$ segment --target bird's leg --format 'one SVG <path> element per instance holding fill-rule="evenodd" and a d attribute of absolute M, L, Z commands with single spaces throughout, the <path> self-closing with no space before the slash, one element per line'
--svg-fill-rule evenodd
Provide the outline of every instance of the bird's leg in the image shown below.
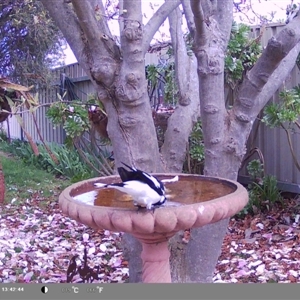
<path fill-rule="evenodd" d="M 156 207 L 154 205 L 150 204 L 151 205 L 147 205 L 147 210 L 152 212 L 153 215 L 154 213 L 154 211 Z"/>
<path fill-rule="evenodd" d="M 137 206 L 137 212 L 139 212 L 145 210 L 145 207 L 139 205 L 135 205 Z"/>

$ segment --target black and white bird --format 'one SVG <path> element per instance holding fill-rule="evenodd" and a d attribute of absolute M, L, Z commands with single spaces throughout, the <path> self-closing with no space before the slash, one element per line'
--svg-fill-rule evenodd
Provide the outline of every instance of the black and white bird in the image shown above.
<path fill-rule="evenodd" d="M 133 199 L 134 205 L 141 207 L 145 207 L 149 210 L 162 205 L 166 202 L 166 193 L 164 183 L 157 178 L 145 172 L 129 166 L 122 162 L 122 164 L 131 170 L 127 170 L 123 167 L 120 167 L 117 169 L 122 181 L 121 183 L 106 184 L 96 183 L 95 182 L 95 186 L 102 187 L 113 188 L 125 193 L 129 194 Z M 179 180 L 176 177 L 169 182 Z"/>

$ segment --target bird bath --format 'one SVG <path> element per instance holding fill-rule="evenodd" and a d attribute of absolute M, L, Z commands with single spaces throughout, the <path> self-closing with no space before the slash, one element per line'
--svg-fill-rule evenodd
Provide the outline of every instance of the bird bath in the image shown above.
<path fill-rule="evenodd" d="M 179 181 L 165 184 L 168 200 L 165 205 L 153 210 L 137 209 L 128 195 L 113 189 L 96 188 L 93 184 L 98 182 L 109 184 L 121 181 L 119 176 L 113 176 L 94 178 L 73 184 L 64 190 L 59 197 L 59 205 L 63 212 L 73 219 L 94 229 L 104 229 L 116 232 L 126 232 L 137 238 L 142 244 L 142 251 L 141 256 L 143 263 L 143 282 L 148 283 L 162 282 L 166 283 L 171 282 L 168 243 L 169 239 L 179 231 L 192 228 L 201 227 L 207 224 L 216 222 L 232 216 L 241 210 L 248 203 L 248 192 L 243 186 L 236 182 L 219 178 L 185 174 L 153 174 L 159 179 L 170 179 L 177 175 L 179 176 Z"/>

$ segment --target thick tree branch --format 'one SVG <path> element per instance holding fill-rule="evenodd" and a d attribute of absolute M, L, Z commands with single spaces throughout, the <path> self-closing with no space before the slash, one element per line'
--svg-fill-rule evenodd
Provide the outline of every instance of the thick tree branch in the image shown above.
<path fill-rule="evenodd" d="M 137 21 L 141 23 L 142 21 L 142 15 L 141 0 L 123 0 L 123 6 L 125 21 L 124 19 L 125 24 L 127 19 L 129 21 L 132 20 Z"/>
<path fill-rule="evenodd" d="M 197 75 L 197 66 L 195 56 L 189 57 L 188 55 L 181 27 L 181 23 L 182 15 L 180 9 L 177 8 L 169 15 L 170 31 L 175 58 L 175 70 L 176 80 L 179 91 L 179 103 L 174 112 L 168 121 L 168 127 L 165 133 L 164 142 L 161 152 L 166 168 L 169 172 L 182 172 L 182 166 L 186 156 L 186 150 L 189 136 L 195 122 L 200 114 L 199 105 L 199 90 Z"/>
<path fill-rule="evenodd" d="M 91 5 L 90 1 L 80 0 L 71 0 L 74 8 L 74 10 L 78 18 L 81 27 L 86 37 L 91 48 L 98 47 L 101 42 L 101 33 L 105 34 L 102 27 L 100 30 L 98 23 L 96 19 L 96 15 L 95 8 Z M 100 7 L 99 9 L 99 13 L 98 17 L 103 19 L 104 13 L 104 11 L 100 11 Z M 103 23 L 104 22 L 99 22 L 99 24 Z"/>
<path fill-rule="evenodd" d="M 121 60 L 121 55 L 119 49 L 112 37 L 108 26 L 102 1 L 96 0 L 71 0 L 73 4 L 74 10 L 79 20 L 80 25 L 85 35 L 86 41 L 87 39 L 86 45 L 89 49 L 90 54 L 90 58 L 95 61 L 100 56 L 104 56 L 113 58 L 115 60 Z M 98 65 L 95 71 L 94 69 L 94 73 L 98 73 L 99 69 Z M 95 78 L 99 75 L 94 74 Z"/>
<path fill-rule="evenodd" d="M 143 30 L 142 19 L 141 0 L 123 0 L 123 9 L 124 11 L 123 16 L 124 28 L 121 34 L 121 47 L 123 50 L 123 58 L 125 63 L 130 65 L 133 61 L 141 63 L 143 58 L 142 47 L 142 36 Z"/>
<path fill-rule="evenodd" d="M 261 91 L 257 96 L 255 100 L 255 104 L 249 113 L 253 118 L 257 116 L 261 110 L 266 105 L 269 100 L 275 93 L 282 84 L 283 80 L 288 77 L 295 65 L 296 60 L 298 55 L 300 51 L 300 41 L 289 53 L 281 62 L 277 68 L 273 73 Z"/>
<path fill-rule="evenodd" d="M 224 142 L 224 130 L 226 127 L 224 121 L 226 114 L 224 95 L 224 60 L 226 48 L 228 42 L 222 28 L 220 28 L 217 18 L 213 13 L 216 12 L 214 5 L 210 7 L 206 1 L 191 1 L 191 6 L 194 16 L 196 31 L 194 51 L 198 62 L 199 90 L 200 99 L 201 119 L 202 123 L 205 148 L 205 166 L 204 173 L 207 175 L 219 174 L 224 176 L 220 170 L 215 167 L 215 159 L 221 155 L 220 150 Z M 232 15 L 227 21 L 231 23 Z"/>
<path fill-rule="evenodd" d="M 78 21 L 70 5 L 69 5 L 63 0 L 50 1 L 48 0 L 41 0 L 42 4 L 46 8 L 53 19 L 62 32 L 68 43 L 73 51 L 75 56 L 82 66 L 87 72 L 88 68 L 88 64 L 86 55 L 84 49 L 85 49 L 85 45 L 82 39 L 82 31 Z"/>
<path fill-rule="evenodd" d="M 298 43 L 282 61 L 277 68 L 269 78 L 268 82 L 266 83 L 261 91 L 254 100 L 255 104 L 254 106 L 248 108 L 248 111 L 250 122 L 241 122 L 235 115 L 233 110 L 230 111 L 228 115 L 228 129 L 226 133 L 227 139 L 226 150 L 233 155 L 228 165 L 227 172 L 233 178 L 237 177 L 237 169 L 239 168 L 246 151 L 245 144 L 251 131 L 253 123 L 257 115 L 282 84 L 283 82 L 288 76 L 295 65 L 295 61 L 300 50 L 300 43 Z"/>
<path fill-rule="evenodd" d="M 197 46 L 205 45 L 207 41 L 206 26 L 205 22 L 205 18 L 203 9 L 201 5 L 201 1 L 199 0 L 193 0 L 195 1 L 191 1 L 191 8 L 194 16 L 194 20 L 196 31 L 197 33 L 195 37 L 195 41 Z"/>
<path fill-rule="evenodd" d="M 190 0 L 181 0 L 182 5 L 186 20 L 188 28 L 190 32 L 192 37 L 194 38 L 195 32 L 195 25 L 193 13 L 191 9 L 191 4 Z"/>
<path fill-rule="evenodd" d="M 158 29 L 165 20 L 170 13 L 180 4 L 180 0 L 174 0 L 166 2 L 155 12 L 155 13 L 145 26 L 144 29 L 143 47 L 143 51 L 145 54 L 148 50 L 151 41 L 154 35 Z"/>
<path fill-rule="evenodd" d="M 193 11 L 195 27 L 197 31 L 198 34 L 201 34 L 204 30 L 203 31 L 204 13 L 201 5 L 201 1 L 199 0 L 195 0 L 190 2 L 192 13 Z"/>
<path fill-rule="evenodd" d="M 172 115 L 168 120 L 168 126 L 164 138 L 164 143 L 161 149 L 162 158 L 166 169 L 163 171 L 174 172 L 182 172 L 182 167 L 185 159 L 189 136 L 195 123 L 200 115 L 199 102 L 199 88 L 197 74 L 197 64 L 195 56 L 188 57 L 188 62 L 186 66 L 186 72 L 188 72 L 187 80 L 189 81 L 189 88 L 188 95 L 191 99 L 191 103 L 186 106 L 178 105 Z"/>
<path fill-rule="evenodd" d="M 232 26 L 232 22 L 229 22 L 229 20 L 232 20 L 233 5 L 233 1 L 231 0 L 221 0 L 223 1 L 218 1 L 216 11 L 215 17 L 218 22 L 219 26 L 219 27 L 222 31 L 225 38 L 225 40 L 229 41 Z"/>
<path fill-rule="evenodd" d="M 110 37 L 112 37 L 112 35 L 107 22 L 105 9 L 102 0 L 88 0 L 90 3 L 91 7 L 95 10 L 95 14 L 99 20 L 98 22 L 100 23 L 100 29 L 102 33 Z M 103 16 L 102 14 L 103 12 Z"/>
<path fill-rule="evenodd" d="M 186 67 L 188 57 L 182 30 L 181 27 L 181 23 L 182 15 L 180 10 L 181 9 L 177 8 L 173 11 L 172 11 L 169 17 L 170 28 L 170 32 L 172 41 L 172 45 L 174 50 L 175 62 L 175 68 L 176 80 L 179 90 L 179 102 L 181 105 L 185 105 L 189 104 L 190 100 L 187 95 L 187 91 L 189 90 L 187 78 Z M 166 1 L 169 2 L 171 1 Z"/>
<path fill-rule="evenodd" d="M 300 18 L 296 18 L 299 20 L 294 20 L 275 36 L 270 39 L 266 48 L 259 59 L 246 76 L 240 88 L 237 99 L 234 105 L 233 112 L 235 116 L 240 122 L 245 123 L 252 121 L 254 116 L 256 117 L 257 108 L 254 108 L 257 98 L 266 84 L 270 82 L 270 78 L 273 73 L 278 67 L 282 61 L 299 42 L 300 40 Z M 254 115 L 249 112 L 255 112 L 255 115 Z M 282 80 L 284 77 L 280 76 Z"/>
<path fill-rule="evenodd" d="M 123 9 L 123 0 L 120 0 L 119 3 L 119 9 L 120 15 L 118 23 L 119 23 L 119 30 L 120 34 L 122 32 L 124 28 L 123 15 L 124 12 L 123 11 L 124 7 Z"/>

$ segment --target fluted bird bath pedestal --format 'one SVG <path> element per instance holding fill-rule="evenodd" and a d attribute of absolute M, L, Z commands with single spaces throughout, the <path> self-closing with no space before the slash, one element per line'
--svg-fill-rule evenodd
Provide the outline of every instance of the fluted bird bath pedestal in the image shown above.
<path fill-rule="evenodd" d="M 59 197 L 59 204 L 63 212 L 76 221 L 98 230 L 104 229 L 116 232 L 126 232 L 137 238 L 142 244 L 143 249 L 141 255 L 143 263 L 143 274 L 142 278 L 144 283 L 171 283 L 168 243 L 169 239 L 179 231 L 192 228 L 201 227 L 207 224 L 216 222 L 232 216 L 238 212 L 247 204 L 248 198 L 247 190 L 237 182 L 218 178 L 196 175 L 178 174 L 179 178 L 177 182 L 166 184 L 168 201 L 165 206 L 157 208 L 153 211 L 144 209 L 138 210 L 126 194 L 111 189 L 95 188 L 94 183 L 99 182 L 107 184 L 121 181 L 119 176 L 112 176 L 95 178 L 79 182 L 70 186 L 63 191 Z M 172 179 L 176 174 L 153 174 L 160 179 Z"/>

